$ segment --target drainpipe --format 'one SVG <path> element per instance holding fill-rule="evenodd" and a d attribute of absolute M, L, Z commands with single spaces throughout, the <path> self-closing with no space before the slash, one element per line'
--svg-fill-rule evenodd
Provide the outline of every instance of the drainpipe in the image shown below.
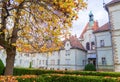
<path fill-rule="evenodd" d="M 97 41 L 95 33 L 94 32 L 95 38 L 95 45 L 96 57 L 96 68 L 98 71 L 98 57 L 97 46 Z"/>
<path fill-rule="evenodd" d="M 60 49 L 58 52 L 58 69 L 60 69 Z"/>
<path fill-rule="evenodd" d="M 76 54 L 77 56 L 77 50 L 75 50 L 75 70 L 77 70 L 77 59 Z"/>

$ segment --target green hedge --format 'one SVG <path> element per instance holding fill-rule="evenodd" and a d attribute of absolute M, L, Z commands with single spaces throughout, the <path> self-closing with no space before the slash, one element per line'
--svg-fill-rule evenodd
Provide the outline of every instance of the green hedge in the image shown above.
<path fill-rule="evenodd" d="M 23 75 L 27 74 L 32 75 L 39 75 L 46 74 L 57 73 L 59 73 L 53 70 L 42 70 L 38 69 L 26 68 L 14 68 L 14 73 L 12 74 L 17 75 Z"/>
<path fill-rule="evenodd" d="M 84 71 L 96 71 L 96 67 L 92 64 L 87 64 L 84 69 Z"/>
<path fill-rule="evenodd" d="M 3 63 L 1 59 L 0 60 L 0 75 L 3 75 L 4 71 L 4 67 L 5 68 Z"/>
<path fill-rule="evenodd" d="M 38 78 L 27 78 L 29 79 L 25 78 L 27 79 L 17 78 L 18 82 L 45 82 L 44 78 L 39 76 Z"/>
<path fill-rule="evenodd" d="M 72 75 L 74 76 L 68 75 L 47 75 L 49 74 L 45 75 L 43 77 L 43 75 L 36 78 L 24 79 L 18 78 L 18 82 L 120 82 L 120 80 L 117 78 L 106 78 L 99 76 L 78 76 Z"/>
<path fill-rule="evenodd" d="M 84 75 L 97 76 L 105 76 L 116 77 L 120 77 L 120 72 L 101 72 L 87 71 L 61 71 L 47 70 L 33 69 L 19 68 L 14 68 L 14 75 L 23 75 L 27 74 L 32 75 L 36 75 L 49 74 L 54 74 L 52 73 L 57 74 L 64 74 L 77 75 Z"/>

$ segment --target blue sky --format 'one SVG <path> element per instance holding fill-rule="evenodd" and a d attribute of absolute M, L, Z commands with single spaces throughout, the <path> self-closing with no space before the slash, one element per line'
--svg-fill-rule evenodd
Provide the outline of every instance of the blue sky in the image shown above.
<path fill-rule="evenodd" d="M 91 10 L 94 16 L 94 20 L 97 20 L 99 24 L 99 26 L 101 26 L 106 23 L 108 22 L 108 14 L 103 7 L 103 0 L 86 0 L 88 4 L 87 9 L 85 9 L 81 11 L 77 14 L 79 14 L 79 19 L 78 19 L 75 21 L 73 21 L 73 25 L 71 30 L 71 34 L 74 35 L 75 35 L 75 34 L 79 37 L 82 31 L 86 24 L 89 20 L 89 16 L 88 15 Z M 105 3 L 107 3 L 113 0 L 104 0 Z"/>

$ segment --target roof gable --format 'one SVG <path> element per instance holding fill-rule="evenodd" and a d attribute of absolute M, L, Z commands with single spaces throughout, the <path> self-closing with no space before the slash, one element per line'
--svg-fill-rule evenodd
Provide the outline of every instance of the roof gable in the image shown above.
<path fill-rule="evenodd" d="M 85 50 L 81 43 L 80 42 L 77 37 L 72 35 L 72 36 L 69 37 L 69 39 L 64 40 L 64 46 L 66 42 L 69 41 L 72 49 L 78 49 Z"/>
<path fill-rule="evenodd" d="M 112 0 L 112 1 L 105 5 L 107 6 L 115 3 L 120 2 L 120 0 Z"/>
<path fill-rule="evenodd" d="M 111 24 L 108 23 L 106 23 L 103 25 L 95 31 L 94 32 L 94 33 L 106 31 L 110 30 L 110 26 L 109 25 Z"/>
<path fill-rule="evenodd" d="M 86 31 L 88 30 L 89 26 L 89 22 L 88 22 L 82 32 L 80 36 L 81 40 L 82 39 Z M 92 30 L 95 31 L 98 29 L 98 22 L 96 21 L 94 21 L 94 23 L 92 27 Z"/>

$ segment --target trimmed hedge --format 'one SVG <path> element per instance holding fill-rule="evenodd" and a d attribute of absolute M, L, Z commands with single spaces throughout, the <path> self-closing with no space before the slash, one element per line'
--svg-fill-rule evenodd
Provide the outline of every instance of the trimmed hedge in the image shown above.
<path fill-rule="evenodd" d="M 96 71 L 96 67 L 92 64 L 87 64 L 84 69 L 84 71 Z"/>
<path fill-rule="evenodd" d="M 27 75 L 25 74 L 34 75 L 39 75 L 46 74 L 57 73 L 59 73 L 53 70 L 42 70 L 38 69 L 26 68 L 14 68 L 13 76 L 14 75 Z"/>
<path fill-rule="evenodd" d="M 120 77 L 120 72 L 101 72 L 87 71 L 59 71 L 55 70 L 57 71 L 53 70 L 46 70 L 34 69 L 20 68 L 14 68 L 14 75 L 23 75 L 27 74 L 32 75 L 36 75 L 49 74 L 66 74 L 70 75 L 68 74 L 73 75 L 84 75 L 97 76 L 105 76 L 116 77 Z"/>
<path fill-rule="evenodd" d="M 20 78 L 17 78 L 18 82 L 45 82 L 44 78 L 40 76 L 37 78 L 28 78 L 24 79 Z"/>
<path fill-rule="evenodd" d="M 4 67 L 5 68 L 3 63 L 1 59 L 0 60 L 0 75 L 3 75 L 4 71 Z"/>
<path fill-rule="evenodd" d="M 18 82 L 120 82 L 120 80 L 117 78 L 107 78 L 99 76 L 82 76 L 68 75 L 52 75 L 46 74 L 48 75 L 43 75 L 36 78 L 32 78 L 26 79 L 18 78 L 18 80 L 17 78 Z"/>

